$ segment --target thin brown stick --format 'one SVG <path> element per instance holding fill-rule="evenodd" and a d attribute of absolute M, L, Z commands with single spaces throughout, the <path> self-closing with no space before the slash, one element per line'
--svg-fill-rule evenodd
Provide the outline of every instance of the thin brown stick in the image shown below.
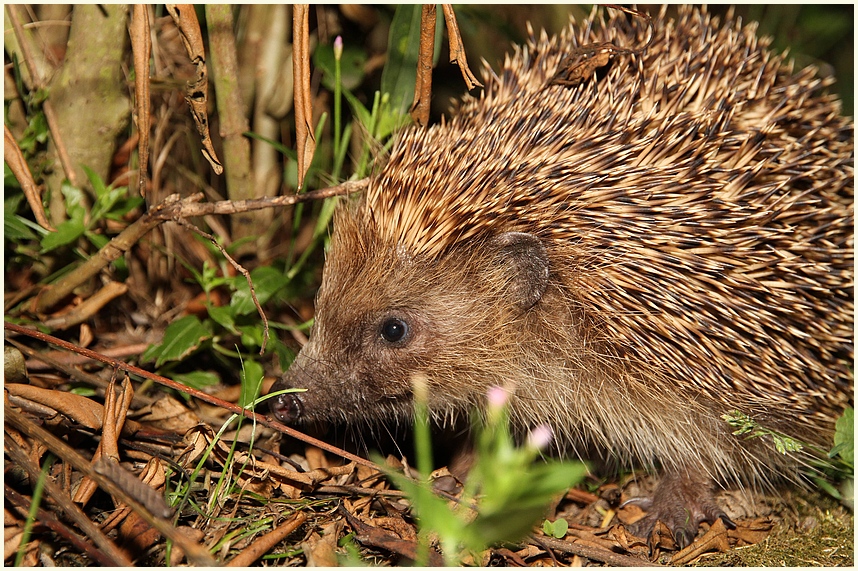
<path fill-rule="evenodd" d="M 101 564 L 128 566 L 132 565 L 130 559 L 109 540 L 104 534 L 63 491 L 51 478 L 45 478 L 44 483 L 46 493 L 66 515 L 70 519 L 93 541 L 108 561 Z M 5 442 L 5 450 L 17 465 L 27 471 L 31 482 L 36 482 L 40 475 L 40 470 L 13 439 L 9 438 Z M 40 517 L 40 521 L 45 521 Z"/>
<path fill-rule="evenodd" d="M 174 222 L 209 240 L 221 253 L 234 268 L 244 276 L 248 284 L 251 297 L 263 322 L 263 338 L 260 350 L 260 355 L 263 355 L 269 339 L 269 323 L 267 317 L 260 304 L 256 295 L 255 289 L 249 271 L 236 261 L 217 240 L 213 235 L 203 231 L 182 218 L 175 218 Z"/>
<path fill-rule="evenodd" d="M 71 293 L 75 288 L 121 256 L 143 236 L 163 221 L 158 215 L 161 210 L 174 203 L 179 201 L 178 195 L 171 195 L 165 201 L 153 208 L 143 216 L 129 226 L 80 266 L 53 285 L 46 288 L 36 300 L 36 311 L 45 312 Z M 196 195 L 183 200 L 190 202 L 199 199 Z"/>
<path fill-rule="evenodd" d="M 419 51 L 414 98 L 410 113 L 414 122 L 423 127 L 428 126 L 431 100 L 432 78 L 432 66 L 434 51 L 434 36 L 436 21 L 436 4 L 424 4 L 422 7 Z"/>
<path fill-rule="evenodd" d="M 61 315 L 55 318 L 45 321 L 44 325 L 52 330 L 64 330 L 84 322 L 93 316 L 110 301 L 126 293 L 129 287 L 125 284 L 113 281 L 109 281 L 100 289 L 94 294 L 68 312 Z"/>
<path fill-rule="evenodd" d="M 128 566 L 132 565 L 131 561 L 126 557 L 117 560 L 107 555 L 101 546 L 97 547 L 73 531 L 52 512 L 40 507 L 36 513 L 36 520 L 84 554 L 90 557 L 101 565 L 111 567 L 123 565 Z M 6 495 L 4 507 L 8 510 L 15 511 L 23 518 L 27 517 L 32 505 L 30 500 L 4 483 L 4 490 Z M 38 478 L 40 473 L 36 472 L 35 477 Z"/>
<path fill-rule="evenodd" d="M 380 471 L 379 467 L 372 462 L 302 433 L 271 418 L 254 412 L 159 375 L 144 370 L 85 348 L 79 347 L 50 335 L 45 334 L 35 330 L 4 321 L 4 329 L 52 344 L 143 378 L 148 379 L 167 387 L 184 392 L 195 398 L 225 409 L 238 415 L 242 415 L 258 423 L 284 433 L 292 437 L 332 453 L 346 459 Z"/>
<path fill-rule="evenodd" d="M 170 219 L 177 217 L 183 218 L 216 214 L 231 214 L 274 207 L 290 206 L 300 202 L 307 202 L 359 192 L 365 190 L 369 182 L 367 178 L 356 181 L 347 181 L 338 185 L 301 194 L 262 198 L 243 201 L 221 201 L 209 203 L 195 203 L 183 201 L 179 204 L 173 204 L 170 208 L 162 210 L 159 214 L 160 217 Z"/>
<path fill-rule="evenodd" d="M 151 52 L 151 41 L 149 21 L 149 6 L 136 3 L 133 7 L 133 15 L 130 28 L 130 33 L 135 74 L 135 94 L 137 114 L 138 144 L 138 192 L 144 197 L 146 192 L 146 181 L 148 169 L 150 124 L 150 93 L 149 60 Z"/>
<path fill-rule="evenodd" d="M 467 61 L 464 47 L 458 27 L 452 5 L 444 4 L 442 7 L 447 28 L 449 42 L 450 62 L 458 65 L 469 90 L 475 87 L 483 87 L 482 83 L 478 81 L 469 68 Z"/>
<path fill-rule="evenodd" d="M 227 567 L 249 567 L 258 559 L 267 553 L 271 549 L 302 525 L 306 520 L 306 515 L 303 513 L 297 513 L 293 518 L 277 527 L 277 528 L 253 541 L 251 545 L 243 550 L 224 565 Z"/>
<path fill-rule="evenodd" d="M 610 566 L 631 567 L 656 567 L 660 565 L 634 557 L 620 554 L 598 547 L 565 541 L 543 536 L 538 537 L 534 536 L 530 539 L 537 545 L 564 553 L 578 555 L 585 558 L 605 563 Z"/>
<path fill-rule="evenodd" d="M 42 107 L 56 151 L 65 175 L 72 186 L 79 188 L 76 173 L 61 135 L 57 117 L 50 100 L 45 100 Z M 24 57 L 25 63 L 30 73 L 34 88 L 39 89 L 44 88 L 44 79 L 40 75 L 28 42 L 24 34 L 18 10 L 24 10 L 19 6 L 8 5 L 7 8 L 9 16 Z"/>

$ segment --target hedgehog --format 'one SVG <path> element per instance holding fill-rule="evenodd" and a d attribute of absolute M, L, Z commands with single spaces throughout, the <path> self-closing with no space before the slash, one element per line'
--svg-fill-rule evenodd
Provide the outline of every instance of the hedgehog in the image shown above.
<path fill-rule="evenodd" d="M 637 498 L 648 514 L 634 529 L 645 535 L 662 520 L 682 547 L 692 541 L 703 521 L 732 523 L 714 498 L 719 485 L 754 490 L 799 477 L 813 449 L 829 449 L 836 419 L 852 402 L 853 320 L 853 126 L 813 67 L 798 71 L 748 24 L 727 15 L 722 22 L 704 9 L 683 7 L 670 19 L 664 9 L 653 20 L 597 11 L 580 26 L 573 21 L 558 37 L 540 33 L 506 57 L 499 74 L 484 64 L 485 87 L 479 96 L 465 95 L 448 121 L 402 132 L 364 194 L 338 207 L 317 298 L 312 336 L 273 389 L 305 388 L 274 399 L 272 413 L 288 424 L 408 420 L 413 410 L 413 378 L 425 378 L 432 418 L 443 425 L 482 405 L 489 387 L 504 387 L 510 394 L 510 419 L 520 429 L 548 423 L 560 454 L 652 468 L 662 475 L 651 497 Z M 555 80 L 590 46 L 616 46 L 608 64 L 576 82 Z M 724 415 L 743 414 L 770 434 L 756 438 L 736 435 Z M 772 432 L 805 442 L 803 450 L 777 451 Z"/>

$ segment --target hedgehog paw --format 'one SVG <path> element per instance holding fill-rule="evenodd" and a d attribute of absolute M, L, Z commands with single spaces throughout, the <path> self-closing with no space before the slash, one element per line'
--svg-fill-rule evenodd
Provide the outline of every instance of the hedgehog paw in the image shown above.
<path fill-rule="evenodd" d="M 658 521 L 664 523 L 671 532 L 678 548 L 682 549 L 691 543 L 696 536 L 701 523 L 706 522 L 712 524 L 718 518 L 722 519 L 728 528 L 734 529 L 735 525 L 715 501 L 712 480 L 704 476 L 696 476 L 672 472 L 664 474 L 651 498 L 632 498 L 623 504 L 635 503 L 648 512 L 647 516 L 630 526 L 630 531 L 637 536 L 646 538 L 650 542 L 653 529 Z"/>

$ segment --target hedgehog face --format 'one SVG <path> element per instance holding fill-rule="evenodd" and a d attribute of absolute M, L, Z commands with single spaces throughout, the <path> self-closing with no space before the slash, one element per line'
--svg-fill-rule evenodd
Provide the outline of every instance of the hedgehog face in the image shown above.
<path fill-rule="evenodd" d="M 368 235 L 365 228 L 357 233 L 352 222 L 338 219 L 316 303 L 316 321 L 310 340 L 275 388 L 307 388 L 306 392 L 281 396 L 271 408 L 286 423 L 401 418 L 409 416 L 412 409 L 412 384 L 417 375 L 429 382 L 429 407 L 437 414 L 446 414 L 453 402 L 465 407 L 480 400 L 490 384 L 502 384 L 511 371 L 497 357 L 511 352 L 498 350 L 498 344 L 516 343 L 516 320 L 538 302 L 547 284 L 548 272 L 546 250 L 534 236 L 509 232 L 484 241 L 460 246 L 435 259 L 414 258 L 398 248 L 360 240 Z"/>

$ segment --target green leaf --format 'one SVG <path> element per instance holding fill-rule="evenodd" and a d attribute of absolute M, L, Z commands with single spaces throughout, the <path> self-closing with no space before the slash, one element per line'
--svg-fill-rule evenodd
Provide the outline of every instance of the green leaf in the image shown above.
<path fill-rule="evenodd" d="M 174 373 L 171 375 L 172 379 L 183 384 L 193 388 L 200 389 L 215 385 L 220 382 L 220 377 L 215 373 L 207 371 L 195 371 L 187 373 Z"/>
<path fill-rule="evenodd" d="M 251 271 L 251 278 L 257 298 L 260 304 L 264 304 L 287 283 L 280 271 L 269 266 L 262 266 Z M 256 311 L 247 282 L 242 275 L 236 278 L 236 291 L 231 300 L 230 304 L 236 316 L 249 314 Z"/>
<path fill-rule="evenodd" d="M 236 334 L 239 332 L 235 327 L 234 311 L 232 307 L 224 306 L 219 307 L 210 305 L 207 309 L 209 315 L 215 322 L 223 327 L 231 333 Z"/>
<path fill-rule="evenodd" d="M 330 222 L 339 203 L 339 197 L 334 196 L 324 200 L 314 228 L 313 237 L 315 239 L 328 231 Z"/>
<path fill-rule="evenodd" d="M 68 181 L 64 181 L 61 186 L 61 191 L 65 200 L 66 212 L 69 218 L 79 218 L 83 220 L 86 214 L 85 209 L 85 204 L 86 200 L 84 191 L 71 185 Z"/>
<path fill-rule="evenodd" d="M 543 525 L 543 530 L 546 535 L 559 539 L 562 539 L 568 531 L 568 522 L 564 518 L 560 518 L 552 522 L 546 519 Z"/>
<path fill-rule="evenodd" d="M 264 374 L 262 365 L 253 360 L 246 359 L 242 361 L 241 382 L 241 393 L 238 405 L 244 407 L 254 402 L 259 395 Z"/>
<path fill-rule="evenodd" d="M 85 165 L 81 165 L 95 193 L 96 197 L 100 197 L 108 192 L 108 188 L 95 171 Z"/>
<path fill-rule="evenodd" d="M 82 236 L 85 229 L 84 220 L 85 220 L 84 195 L 82 191 L 65 182 L 60 187 L 65 199 L 66 211 L 68 219 L 57 226 L 56 231 L 45 235 L 41 241 L 42 253 L 46 253 L 59 247 L 72 243 Z"/>
<path fill-rule="evenodd" d="M 822 478 L 814 477 L 813 479 L 819 488 L 837 500 L 841 500 L 842 497 L 841 494 L 837 488 L 829 482 Z"/>
<path fill-rule="evenodd" d="M 294 360 L 295 358 L 295 351 L 287 345 L 279 340 L 277 336 L 272 335 L 272 337 L 269 341 L 271 345 L 271 348 L 278 359 L 279 365 L 281 371 L 286 371 Z"/>
<path fill-rule="evenodd" d="M 144 360 L 156 359 L 156 367 L 160 367 L 164 362 L 180 360 L 197 349 L 203 341 L 211 337 L 211 332 L 196 316 L 190 315 L 179 319 L 168 326 L 165 332 L 162 343 L 154 345 L 145 351 L 143 355 Z"/>
<path fill-rule="evenodd" d="M 241 344 L 247 348 L 252 348 L 261 347 L 264 334 L 262 324 L 256 324 L 237 328 L 241 334 Z"/>
<path fill-rule="evenodd" d="M 56 231 L 46 234 L 41 241 L 41 253 L 43 254 L 51 251 L 57 248 L 71 243 L 77 240 L 84 233 L 85 227 L 82 218 L 76 218 L 67 220 L 57 226 Z"/>
<path fill-rule="evenodd" d="M 128 188 L 107 186 L 93 170 L 87 167 L 82 166 L 95 192 L 96 199 L 90 212 L 89 228 L 104 217 L 117 219 L 138 205 L 142 203 L 142 197 L 128 197 Z"/>
<path fill-rule="evenodd" d="M 13 173 L 7 162 L 4 162 L 4 193 L 8 194 L 15 190 L 20 191 L 21 187 L 19 182 Z M 22 194 L 16 196 L 20 199 L 24 197 Z M 14 198 L 14 196 L 10 196 L 9 198 Z"/>
<path fill-rule="evenodd" d="M 89 231 L 85 231 L 84 233 L 86 237 L 96 248 L 100 249 L 104 247 L 110 240 L 110 238 L 102 234 L 98 234 L 94 232 Z"/>
<path fill-rule="evenodd" d="M 352 93 L 347 90 L 343 90 L 343 94 L 350 106 L 354 115 L 356 116 L 360 124 L 369 129 L 371 122 L 371 113 Z"/>
<path fill-rule="evenodd" d="M 854 408 L 848 407 L 836 422 L 835 427 L 834 442 L 837 452 L 842 459 L 850 465 L 854 464 Z"/>
<path fill-rule="evenodd" d="M 418 4 L 402 4 L 397 6 L 390 28 L 388 47 L 388 60 L 382 72 L 381 85 L 381 92 L 390 94 L 391 108 L 398 113 L 406 113 L 413 101 L 419 50 L 421 14 L 423 8 Z"/>
<path fill-rule="evenodd" d="M 19 206 L 24 197 L 19 194 L 4 199 L 4 235 L 5 239 L 15 242 L 27 240 L 33 240 L 37 238 L 36 234 L 32 231 L 24 221 L 25 219 L 16 214 Z"/>

